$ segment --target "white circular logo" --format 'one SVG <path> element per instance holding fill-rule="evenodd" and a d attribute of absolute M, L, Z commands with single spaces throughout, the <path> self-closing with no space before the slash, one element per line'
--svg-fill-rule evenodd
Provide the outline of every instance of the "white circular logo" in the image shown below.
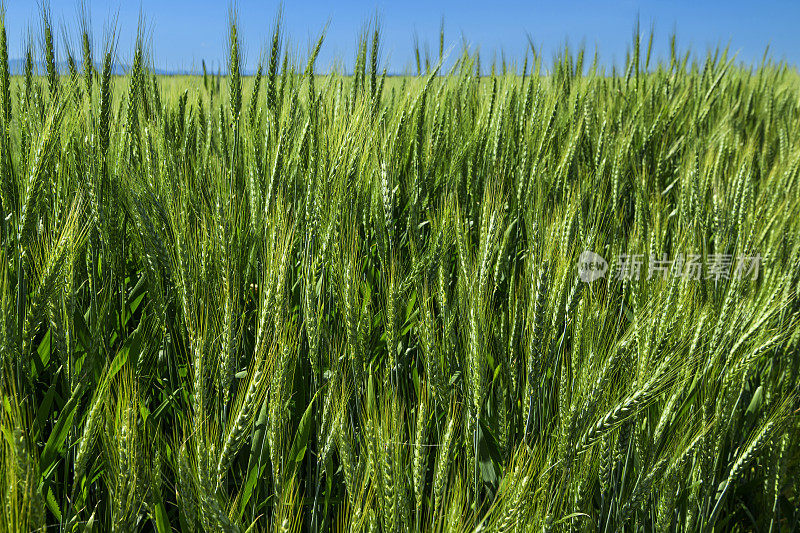
<path fill-rule="evenodd" d="M 604 277 L 608 270 L 608 264 L 606 260 L 598 254 L 587 250 L 581 253 L 578 260 L 578 270 L 580 279 L 584 282 L 591 282 Z"/>

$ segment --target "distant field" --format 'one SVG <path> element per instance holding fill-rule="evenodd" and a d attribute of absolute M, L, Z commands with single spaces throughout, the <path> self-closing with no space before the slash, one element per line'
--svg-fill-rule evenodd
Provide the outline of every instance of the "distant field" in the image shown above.
<path fill-rule="evenodd" d="M 204 89 L 203 76 L 173 75 L 156 75 L 159 87 L 166 97 L 175 98 L 187 90 L 194 93 Z M 128 76 L 111 76 L 114 99 L 123 99 L 126 95 Z M 387 76 L 385 83 L 385 89 L 389 91 L 393 89 L 399 90 L 405 78 L 407 84 L 412 84 L 419 78 L 415 76 L 404 77 L 400 76 Z M 243 94 L 252 94 L 255 76 L 241 76 Z M 11 76 L 11 91 L 13 95 L 23 88 L 24 76 Z M 228 88 L 226 79 L 223 75 L 220 79 L 220 92 L 225 99 L 228 95 Z M 60 75 L 61 82 L 68 84 L 70 77 L 66 75 Z M 216 83 L 216 76 L 209 75 L 207 81 Z M 336 76 L 343 81 L 349 80 L 352 76 Z M 317 77 L 322 84 L 327 76 L 319 75 Z M 47 76 L 39 75 L 35 77 L 41 82 Z M 95 74 L 95 78 L 99 80 L 99 74 Z"/>
<path fill-rule="evenodd" d="M 383 78 L 376 38 L 362 41 L 353 76 L 318 75 L 313 56 L 279 76 L 284 42 L 277 35 L 262 77 L 242 77 L 236 25 L 231 27 L 230 76 L 152 76 L 140 42 L 128 76 L 112 76 L 113 56 L 75 58 L 76 63 L 104 65 L 91 75 L 58 76 L 52 28 L 44 16 L 41 76 L 9 77 L 4 24 L 0 25 L 0 468 L 0 531 L 403 531 L 594 532 L 797 531 L 800 514 L 800 77 L 796 69 L 769 62 L 752 69 L 734 65 L 724 53 L 693 62 L 675 50 L 666 62 L 649 61 L 649 47 L 635 39 L 624 70 L 600 74 L 569 52 L 544 73 L 537 55 L 525 60 L 525 74 L 479 76 L 478 57 L 465 53 L 450 72 Z"/>

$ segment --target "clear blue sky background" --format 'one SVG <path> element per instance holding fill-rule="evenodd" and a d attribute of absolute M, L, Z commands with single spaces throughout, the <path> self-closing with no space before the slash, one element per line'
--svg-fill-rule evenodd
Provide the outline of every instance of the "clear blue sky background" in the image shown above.
<path fill-rule="evenodd" d="M 392 72 L 400 72 L 412 65 L 414 34 L 437 55 L 439 25 L 444 16 L 446 47 L 460 48 L 463 37 L 472 46 L 479 46 L 484 59 L 504 53 L 508 59 L 521 59 L 527 50 L 527 32 L 548 59 L 567 42 L 574 46 L 584 42 L 590 55 L 597 46 L 603 64 L 623 63 L 638 13 L 643 34 L 655 27 L 655 51 L 658 57 L 667 55 L 669 34 L 676 29 L 678 46 L 684 51 L 689 47 L 701 56 L 710 48 L 728 45 L 744 63 L 759 63 L 768 44 L 771 58 L 800 64 L 800 3 L 796 0 L 745 1 L 741 0 L 621 0 L 613 1 L 569 0 L 561 2 L 521 1 L 389 1 L 330 1 L 284 2 L 284 26 L 291 48 L 303 56 L 326 22 L 330 23 L 318 66 L 322 71 L 338 60 L 348 67 L 353 63 L 358 32 L 376 12 L 381 20 L 383 37 L 382 59 Z M 85 0 L 90 12 L 96 47 L 101 45 L 105 26 L 116 19 L 120 61 L 125 62 L 131 55 L 140 7 L 152 42 L 153 55 L 156 68 L 172 70 L 198 70 L 202 59 L 213 66 L 225 64 L 229 2 L 205 0 L 144 0 L 136 2 Z M 247 69 L 252 70 L 268 40 L 279 3 L 254 0 L 238 0 L 237 5 Z M 26 37 L 31 30 L 39 41 L 39 3 L 32 0 L 5 0 L 10 57 L 22 58 Z M 52 20 L 60 35 L 66 30 L 77 41 L 79 0 L 51 0 Z"/>

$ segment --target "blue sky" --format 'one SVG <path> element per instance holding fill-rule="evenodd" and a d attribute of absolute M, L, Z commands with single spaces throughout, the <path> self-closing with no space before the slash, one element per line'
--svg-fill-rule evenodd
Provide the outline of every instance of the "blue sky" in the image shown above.
<path fill-rule="evenodd" d="M 318 66 L 322 71 L 339 59 L 348 67 L 353 61 L 358 33 L 368 19 L 378 13 L 382 26 L 383 40 L 382 59 L 392 72 L 400 72 L 412 65 L 414 34 L 437 55 L 439 25 L 444 16 L 445 46 L 460 47 L 464 37 L 471 46 L 479 46 L 484 59 L 503 53 L 510 59 L 523 58 L 529 33 L 548 59 L 567 42 L 574 46 L 584 42 L 591 55 L 597 46 L 602 63 L 623 63 L 638 13 L 643 33 L 655 28 L 655 54 L 666 55 L 669 35 L 676 29 L 678 46 L 702 54 L 712 47 L 729 44 L 740 60 L 750 63 L 759 62 L 768 43 L 772 58 L 800 65 L 800 41 L 798 25 L 800 18 L 800 2 L 787 0 L 745 1 L 692 0 L 613 1 L 569 0 L 561 2 L 515 1 L 503 0 L 488 2 L 414 0 L 403 2 L 372 1 L 308 2 L 284 2 L 284 32 L 290 39 L 290 47 L 303 55 L 328 21 L 329 27 Z M 198 70 L 202 59 L 211 65 L 225 64 L 229 1 L 145 0 L 134 2 L 87 0 L 96 44 L 101 44 L 104 28 L 116 18 L 120 57 L 123 62 L 129 57 L 135 35 L 140 6 L 152 39 L 155 67 L 170 70 Z M 253 0 L 239 0 L 237 4 L 247 68 L 252 70 L 268 38 L 279 3 Z M 31 28 L 38 40 L 38 2 L 27 0 L 6 0 L 9 55 L 14 58 L 22 57 L 25 38 Z M 80 2 L 76 0 L 50 0 L 54 27 L 76 33 Z"/>

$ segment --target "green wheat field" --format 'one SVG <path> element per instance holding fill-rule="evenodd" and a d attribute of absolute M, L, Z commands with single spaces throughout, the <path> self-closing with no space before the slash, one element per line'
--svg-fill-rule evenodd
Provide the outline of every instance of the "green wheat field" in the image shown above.
<path fill-rule="evenodd" d="M 286 52 L 286 37 L 276 23 L 256 75 L 245 78 L 236 23 L 230 25 L 229 64 L 223 75 L 156 77 L 144 38 L 132 43 L 94 42 L 86 26 L 76 46 L 60 45 L 45 11 L 38 47 L 28 49 L 24 71 L 11 77 L 4 16 L 0 16 L 0 391 L 0 531 L 119 532 L 401 531 L 604 532 L 800 531 L 800 75 L 795 67 L 769 60 L 745 66 L 722 49 L 700 56 L 674 49 L 658 60 L 637 29 L 623 68 L 604 67 L 581 50 L 565 50 L 550 62 L 532 50 L 516 64 L 489 63 L 475 52 L 443 50 L 405 77 L 387 77 L 380 54 L 380 30 L 374 23 L 363 33 L 351 72 L 314 72 L 324 33 L 304 58 Z M 133 59 L 125 76 L 111 75 L 122 51 Z"/>

